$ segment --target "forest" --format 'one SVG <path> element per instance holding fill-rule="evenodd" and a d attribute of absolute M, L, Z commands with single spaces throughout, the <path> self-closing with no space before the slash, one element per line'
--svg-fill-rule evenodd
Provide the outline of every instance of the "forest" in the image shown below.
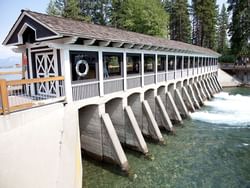
<path fill-rule="evenodd" d="M 226 4 L 219 7 L 216 0 L 191 0 L 190 5 L 188 0 L 50 0 L 46 12 L 50 15 L 61 16 L 67 18 L 75 19 L 97 24 L 110 26 L 118 28 L 141 33 L 154 36 L 163 37 L 167 39 L 176 40 L 212 49 L 218 52 L 222 55 L 219 60 L 222 62 L 234 62 L 237 57 L 250 57 L 250 0 L 227 0 Z"/>

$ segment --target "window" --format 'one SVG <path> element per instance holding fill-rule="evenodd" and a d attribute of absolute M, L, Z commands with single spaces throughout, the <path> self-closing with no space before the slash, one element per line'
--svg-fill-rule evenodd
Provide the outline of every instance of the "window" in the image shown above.
<path fill-rule="evenodd" d="M 208 58 L 204 58 L 205 60 L 205 66 L 208 66 Z"/>
<path fill-rule="evenodd" d="M 114 77 L 115 76 L 121 76 L 122 74 L 122 68 L 123 54 L 121 53 L 114 53 L 104 52 L 103 55 L 103 74 L 104 78 Z"/>
<path fill-rule="evenodd" d="M 154 72 L 155 57 L 155 55 L 147 54 L 145 54 L 144 57 L 144 71 L 145 73 L 150 72 Z"/>
<path fill-rule="evenodd" d="M 164 55 L 158 55 L 158 59 L 157 70 L 160 71 L 165 71 L 166 60 L 166 56 Z"/>
<path fill-rule="evenodd" d="M 199 67 L 198 66 L 198 57 L 195 57 L 195 68 Z"/>
<path fill-rule="evenodd" d="M 141 59 L 141 54 L 127 54 L 127 74 L 130 75 L 134 74 L 138 74 L 140 73 Z"/>
<path fill-rule="evenodd" d="M 98 52 L 77 51 L 76 51 L 70 51 L 70 59 L 71 67 L 72 81 L 86 80 L 97 79 L 98 79 L 97 72 L 98 68 Z"/>
<path fill-rule="evenodd" d="M 184 69 L 187 69 L 188 67 L 188 57 L 186 55 L 184 58 Z"/>
<path fill-rule="evenodd" d="M 175 56 L 168 56 L 168 70 L 174 70 L 175 68 Z"/>
<path fill-rule="evenodd" d="M 193 68 L 194 66 L 194 57 L 190 57 L 190 68 Z"/>
<path fill-rule="evenodd" d="M 203 64 L 202 60 L 203 62 L 202 57 L 199 57 L 199 67 L 202 67 L 202 62 Z"/>
<path fill-rule="evenodd" d="M 182 58 L 184 57 L 180 56 L 177 56 L 177 64 L 176 69 L 178 70 L 182 69 Z"/>

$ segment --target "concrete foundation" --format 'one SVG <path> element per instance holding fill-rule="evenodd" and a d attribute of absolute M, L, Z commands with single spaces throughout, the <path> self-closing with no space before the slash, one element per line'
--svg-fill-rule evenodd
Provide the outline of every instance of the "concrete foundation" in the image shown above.
<path fill-rule="evenodd" d="M 179 124 L 182 124 L 183 122 L 181 116 L 173 99 L 171 94 L 169 93 L 171 92 L 167 92 L 166 95 L 166 109 L 169 116 L 172 122 Z"/>
<path fill-rule="evenodd" d="M 195 110 L 195 108 L 189 95 L 185 86 L 184 88 L 183 86 L 182 91 L 182 97 L 184 102 L 186 106 L 190 112 L 194 112 Z"/>
<path fill-rule="evenodd" d="M 200 109 L 200 106 L 197 100 L 192 87 L 190 86 L 192 85 L 188 85 L 188 89 L 187 89 L 189 94 L 194 106 L 196 109 Z"/>
<path fill-rule="evenodd" d="M 178 89 L 175 89 L 175 97 L 176 105 L 178 109 L 180 114 L 182 117 L 183 118 L 189 118 L 190 116 L 186 106 L 185 105 L 185 104 L 180 93 Z"/>

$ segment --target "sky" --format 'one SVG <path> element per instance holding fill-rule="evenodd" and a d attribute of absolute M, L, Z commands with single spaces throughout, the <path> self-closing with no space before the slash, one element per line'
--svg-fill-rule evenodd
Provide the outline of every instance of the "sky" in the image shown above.
<path fill-rule="evenodd" d="M 18 56 L 18 54 L 16 54 L 8 47 L 3 46 L 2 43 L 7 35 L 11 28 L 14 24 L 20 14 L 22 9 L 27 9 L 38 12 L 45 13 L 49 0 L 0 0 L 0 59 L 8 58 L 9 57 L 14 56 Z M 221 5 L 220 6 L 228 0 L 217 0 L 217 4 Z"/>

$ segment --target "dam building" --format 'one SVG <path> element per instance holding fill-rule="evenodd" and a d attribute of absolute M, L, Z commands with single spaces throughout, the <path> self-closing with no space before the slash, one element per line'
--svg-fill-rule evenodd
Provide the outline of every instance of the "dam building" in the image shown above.
<path fill-rule="evenodd" d="M 0 167 L 0 187 L 11 188 L 16 187 L 35 188 L 33 187 L 67 188 L 72 187 L 81 188 L 82 174 L 81 155 L 89 155 L 98 160 L 107 161 L 120 166 L 122 170 L 128 171 L 129 165 L 123 147 L 128 147 L 145 155 L 149 153 L 145 140 L 145 136 L 159 143 L 164 143 L 162 130 L 172 133 L 175 125 L 183 123 L 183 119 L 189 118 L 190 113 L 201 107 L 204 101 L 212 98 L 213 94 L 220 91 L 221 87 L 217 79 L 217 66 L 219 54 L 209 49 L 184 43 L 122 30 L 29 11 L 23 10 L 2 44 L 9 46 L 15 46 L 15 52 L 23 54 L 26 60 L 24 66 L 26 70 L 23 80 L 0 80 Z"/>

